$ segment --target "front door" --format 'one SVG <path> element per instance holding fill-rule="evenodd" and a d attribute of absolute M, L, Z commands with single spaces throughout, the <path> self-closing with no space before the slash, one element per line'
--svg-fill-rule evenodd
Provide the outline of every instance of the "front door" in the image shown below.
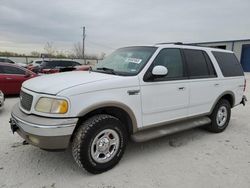
<path fill-rule="evenodd" d="M 161 50 L 148 70 L 140 84 L 141 86 L 142 109 L 143 127 L 151 126 L 155 126 L 163 124 L 169 121 L 177 119 L 186 117 L 188 113 L 188 105 L 189 87 L 182 55 L 180 50 L 176 48 L 167 48 Z M 163 77 L 155 77 L 151 74 L 153 68 L 158 65 L 165 66 L 168 70 L 168 74 Z"/>

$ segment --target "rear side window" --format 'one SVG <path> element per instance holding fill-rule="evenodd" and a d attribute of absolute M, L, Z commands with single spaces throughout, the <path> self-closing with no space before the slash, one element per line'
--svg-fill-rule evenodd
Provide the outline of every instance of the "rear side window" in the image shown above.
<path fill-rule="evenodd" d="M 5 66 L 0 66 L 0 73 L 3 74 L 11 74 L 20 75 L 24 75 L 25 73 L 25 71 L 16 67 L 8 66 L 7 66 L 3 65 Z"/>
<path fill-rule="evenodd" d="M 184 53 L 188 69 L 189 76 L 191 79 L 194 78 L 204 78 L 215 77 L 216 75 L 211 61 L 206 53 L 200 50 L 198 50 L 184 49 L 183 51 Z"/>
<path fill-rule="evenodd" d="M 74 62 L 73 60 L 72 65 L 75 66 L 80 66 L 81 64 L 77 62 Z"/>
<path fill-rule="evenodd" d="M 228 77 L 241 76 L 245 75 L 244 74 L 243 70 L 239 62 L 236 57 L 233 53 L 222 52 L 218 52 L 214 51 L 212 52 L 217 61 L 222 72 L 223 76 Z"/>
<path fill-rule="evenodd" d="M 9 59 L 4 58 L 0 58 L 0 62 L 13 63 L 15 63 Z"/>

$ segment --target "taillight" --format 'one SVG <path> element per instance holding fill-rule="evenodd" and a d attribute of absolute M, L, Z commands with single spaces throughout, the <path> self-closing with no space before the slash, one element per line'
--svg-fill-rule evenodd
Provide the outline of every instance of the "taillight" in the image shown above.
<path fill-rule="evenodd" d="M 243 91 L 245 92 L 246 88 L 246 78 L 244 81 L 244 87 Z"/>

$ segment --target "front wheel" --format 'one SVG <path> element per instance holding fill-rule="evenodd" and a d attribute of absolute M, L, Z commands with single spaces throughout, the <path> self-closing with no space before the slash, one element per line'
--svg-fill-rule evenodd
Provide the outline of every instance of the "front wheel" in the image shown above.
<path fill-rule="evenodd" d="M 79 166 L 85 168 L 89 172 L 95 174 L 101 173 L 110 169 L 114 167 L 120 160 L 125 150 L 127 140 L 127 136 L 126 131 L 123 125 L 120 120 L 115 117 L 108 115 L 104 114 L 100 114 L 92 117 L 81 124 L 76 133 L 73 139 L 72 146 L 72 153 L 75 160 Z"/>
<path fill-rule="evenodd" d="M 231 115 L 231 106 L 228 100 L 222 99 L 216 104 L 216 105 L 211 115 L 210 116 L 212 123 L 206 126 L 206 127 L 210 132 L 219 133 L 225 130 L 229 123 Z"/>

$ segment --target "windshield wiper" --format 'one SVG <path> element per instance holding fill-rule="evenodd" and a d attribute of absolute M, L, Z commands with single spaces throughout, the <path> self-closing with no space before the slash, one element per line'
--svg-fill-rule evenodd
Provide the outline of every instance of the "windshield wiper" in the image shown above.
<path fill-rule="evenodd" d="M 109 72 L 115 75 L 117 75 L 117 73 L 113 70 L 115 69 L 111 69 L 106 67 L 98 67 L 97 70 L 102 70 L 106 72 Z"/>

